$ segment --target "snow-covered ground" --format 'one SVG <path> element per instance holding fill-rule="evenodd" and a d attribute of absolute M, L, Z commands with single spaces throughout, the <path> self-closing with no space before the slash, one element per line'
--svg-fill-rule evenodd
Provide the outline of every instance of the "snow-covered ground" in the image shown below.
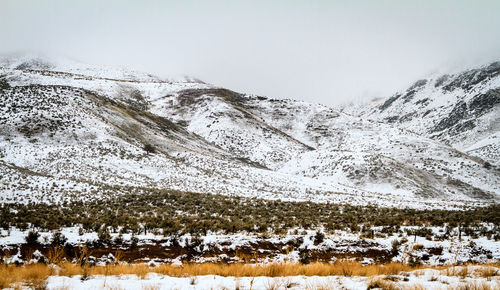
<path fill-rule="evenodd" d="M 482 277 L 473 271 L 477 268 L 470 267 L 470 273 L 463 277 L 446 275 L 446 271 L 427 269 L 414 271 L 400 275 L 365 277 L 328 276 L 324 277 L 318 276 L 258 277 L 230 277 L 212 276 L 172 277 L 150 273 L 143 279 L 133 275 L 113 276 L 93 276 L 84 279 L 80 276 L 69 277 L 57 276 L 48 277 L 47 289 L 174 289 L 357 289 L 366 289 L 379 288 L 384 285 L 392 285 L 399 289 L 456 289 L 469 286 L 463 289 L 500 289 L 500 276 L 487 277 Z"/>

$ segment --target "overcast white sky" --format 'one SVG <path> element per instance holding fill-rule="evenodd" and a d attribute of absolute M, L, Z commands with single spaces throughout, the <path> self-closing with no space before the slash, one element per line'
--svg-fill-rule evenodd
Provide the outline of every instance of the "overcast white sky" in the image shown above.
<path fill-rule="evenodd" d="M 0 0 L 0 54 L 20 51 L 41 52 L 69 57 L 86 63 L 120 65 L 164 76 L 190 75 L 211 83 L 238 91 L 280 98 L 292 98 L 327 104 L 337 104 L 353 100 L 387 96 L 418 79 L 434 73 L 476 65 L 500 59 L 500 1 L 473 0 L 467 1 L 440 1 L 436 0 L 392 1 L 180 1 L 47 1 Z"/>

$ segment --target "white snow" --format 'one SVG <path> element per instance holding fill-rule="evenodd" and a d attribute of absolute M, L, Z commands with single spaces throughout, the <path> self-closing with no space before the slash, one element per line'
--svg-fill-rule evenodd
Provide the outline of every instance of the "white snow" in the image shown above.
<path fill-rule="evenodd" d="M 173 277 L 151 273 L 147 275 L 142 279 L 134 275 L 110 276 L 93 276 L 84 279 L 80 276 L 67 277 L 61 276 L 52 276 L 48 278 L 47 289 L 100 289 L 104 288 L 119 289 L 247 289 L 365 289 L 375 281 L 381 280 L 392 284 L 396 287 L 420 287 L 424 289 L 454 289 L 467 286 L 475 289 L 480 286 L 495 289 L 500 285 L 500 279 L 498 275 L 491 278 L 483 278 L 477 275 L 471 266 L 471 274 L 464 278 L 457 276 L 447 276 L 445 272 L 431 269 L 419 270 L 398 275 L 366 277 L 354 276 L 350 277 L 342 276 L 297 276 L 275 277 L 226 277 L 210 275 L 205 276 Z"/>

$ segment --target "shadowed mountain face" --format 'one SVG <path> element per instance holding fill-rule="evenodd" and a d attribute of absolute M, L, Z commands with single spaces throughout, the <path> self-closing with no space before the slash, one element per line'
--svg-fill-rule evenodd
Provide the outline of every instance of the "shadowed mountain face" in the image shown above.
<path fill-rule="evenodd" d="M 63 202 L 70 199 L 112 198 L 133 188 L 167 188 L 207 193 L 325 202 L 420 207 L 454 207 L 498 200 L 500 177 L 496 164 L 494 142 L 481 147 L 477 143 L 486 138 L 493 138 L 498 131 L 498 77 L 498 64 L 443 79 L 419 81 L 404 93 L 396 95 L 375 106 L 365 108 L 360 117 L 344 113 L 322 105 L 290 100 L 278 100 L 242 94 L 194 80 L 163 80 L 150 75 L 122 70 L 88 66 L 59 60 L 49 61 L 22 57 L 0 61 L 0 199 L 4 202 Z"/>

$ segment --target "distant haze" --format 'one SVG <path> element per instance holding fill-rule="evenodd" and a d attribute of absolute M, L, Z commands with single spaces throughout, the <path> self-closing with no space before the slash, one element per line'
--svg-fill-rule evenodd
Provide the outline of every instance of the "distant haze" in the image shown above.
<path fill-rule="evenodd" d="M 434 74 L 482 64 L 500 59 L 500 1 L 473 0 L 467 1 L 216 1 L 43 1 L 1 0 L 0 5 L 0 53 L 23 51 L 40 52 L 68 57 L 91 64 L 118 65 L 167 77 L 172 76 L 187 75 L 237 91 L 280 98 L 292 98 L 333 105 L 355 100 L 362 100 L 388 96 L 421 78 Z"/>

